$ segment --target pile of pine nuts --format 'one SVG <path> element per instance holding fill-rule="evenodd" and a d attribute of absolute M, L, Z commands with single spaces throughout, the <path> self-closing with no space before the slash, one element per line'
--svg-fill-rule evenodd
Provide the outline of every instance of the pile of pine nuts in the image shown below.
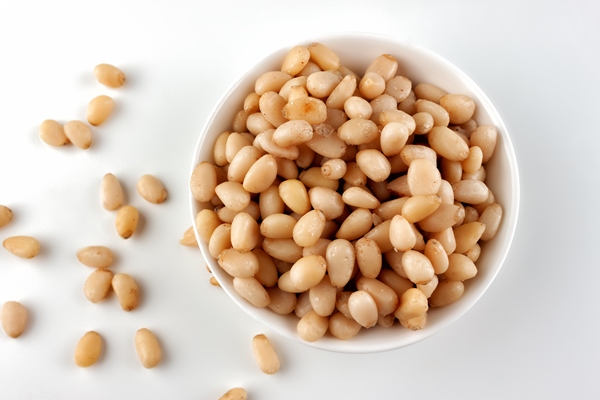
<path fill-rule="evenodd" d="M 320 43 L 293 47 L 283 59 L 280 70 L 268 71 L 260 76 L 233 119 L 230 130 L 220 133 L 213 145 L 213 159 L 200 161 L 190 177 L 190 190 L 202 209 L 196 216 L 196 231 L 220 267 L 232 277 L 234 290 L 255 307 L 267 307 L 277 314 L 294 314 L 298 317 L 297 332 L 306 341 L 316 341 L 328 332 L 338 339 L 350 339 L 363 328 L 392 326 L 396 319 L 407 329 L 423 329 L 429 308 L 452 304 L 464 294 L 464 281 L 476 275 L 481 242 L 493 239 L 500 225 L 503 211 L 485 182 L 485 163 L 493 156 L 498 132 L 493 125 L 479 125 L 473 118 L 477 104 L 465 94 L 448 93 L 441 88 L 427 83 L 415 83 L 400 74 L 397 59 L 388 53 L 375 58 L 361 76 L 343 65 L 335 51 Z M 181 244 L 197 245 L 188 230 Z"/>
<path fill-rule="evenodd" d="M 77 251 L 77 258 L 82 264 L 96 269 L 85 282 L 83 290 L 85 296 L 91 303 L 97 303 L 105 299 L 112 289 L 122 309 L 126 311 L 135 310 L 139 304 L 139 288 L 134 278 L 124 273 L 113 274 L 109 268 L 113 261 L 113 252 L 106 246 L 88 246 Z M 138 210 L 130 205 L 123 205 L 125 200 L 123 189 L 117 178 L 109 173 L 103 177 L 100 191 L 102 207 L 109 211 L 116 211 L 115 228 L 119 236 L 125 239 L 130 238 L 136 230 L 139 218 Z M 63 125 L 54 120 L 44 120 L 39 127 L 39 135 L 42 141 L 52 146 L 60 146 L 71 143 L 82 149 L 89 149 L 92 143 L 92 131 L 88 125 L 78 120 L 69 121 Z M 162 357 L 162 352 L 158 340 L 150 330 L 143 328 L 137 331 L 134 340 L 135 348 L 141 364 L 146 368 L 152 368 L 159 364 Z M 14 338 L 19 337 L 27 327 L 28 311 L 22 304 L 14 301 L 7 301 L 0 310 L 0 321 L 7 335 Z M 96 363 L 102 353 L 103 340 L 100 334 L 94 331 L 88 331 L 82 337 L 75 348 L 74 361 L 77 366 L 88 367 Z M 39 241 L 31 236 L 13 236 L 3 240 L 3 246 L 10 252 L 19 257 L 28 259 L 37 256 L 41 249 Z M 167 191 L 161 181 L 152 175 L 146 174 L 139 179 L 136 188 L 140 196 L 150 203 L 159 204 L 166 200 Z M 102 124 L 112 113 L 115 103 L 111 97 L 101 94 L 90 101 L 87 108 L 86 117 L 89 124 L 95 126 Z M 125 74 L 114 66 L 107 64 L 98 64 L 93 71 L 98 83 L 111 88 L 119 88 L 125 83 Z M 13 213 L 8 207 L 0 204 L 0 229 L 12 221 Z"/>

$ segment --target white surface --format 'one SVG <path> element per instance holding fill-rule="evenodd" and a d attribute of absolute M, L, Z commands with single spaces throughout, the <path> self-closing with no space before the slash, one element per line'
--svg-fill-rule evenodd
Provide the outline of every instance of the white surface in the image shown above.
<path fill-rule="evenodd" d="M 252 399 L 348 398 L 355 399 L 391 397 L 422 398 L 599 398 L 600 390 L 595 382 L 600 366 L 600 335 L 597 246 L 599 146 L 595 117 L 600 86 L 598 45 L 600 5 L 590 0 L 566 3 L 537 1 L 484 3 L 472 1 L 369 2 L 365 3 L 307 1 L 286 6 L 274 1 L 234 2 L 24 2 L 0 1 L 0 139 L 0 203 L 12 207 L 16 219 L 0 231 L 0 238 L 28 233 L 41 239 L 44 253 L 30 261 L 18 259 L 0 248 L 0 302 L 17 299 L 29 307 L 33 317 L 26 333 L 16 341 L 0 335 L 0 399 L 148 398 L 215 399 L 232 386 L 246 386 Z M 386 353 L 347 355 L 319 351 L 273 335 L 282 360 L 282 370 L 274 376 L 263 375 L 254 364 L 249 344 L 253 335 L 268 330 L 247 316 L 217 288 L 211 287 L 198 250 L 180 247 L 178 240 L 190 223 L 186 195 L 187 176 L 197 134 L 214 103 L 247 66 L 276 49 L 302 41 L 310 28 L 310 35 L 346 30 L 360 30 L 398 36 L 433 50 L 460 67 L 487 93 L 509 128 L 519 162 L 522 193 L 520 219 L 512 250 L 494 284 L 471 311 L 440 333 L 413 346 Z M 130 273 L 139 280 L 144 292 L 142 307 L 131 314 L 121 311 L 114 297 L 103 304 L 92 305 L 82 296 L 81 287 L 91 270 L 77 263 L 74 253 L 79 247 L 94 243 L 112 246 L 119 257 L 113 270 Z M 49 148 L 36 137 L 41 120 L 83 118 L 86 102 L 101 92 L 115 96 L 119 109 L 105 125 L 94 130 L 96 141 L 91 150 Z M 123 180 L 130 203 L 138 206 L 144 217 L 143 230 L 128 242 L 117 237 L 112 227 L 114 215 L 99 207 L 98 188 L 102 174 L 111 171 Z M 133 333 L 143 326 L 154 330 L 165 347 L 165 363 L 153 370 L 145 370 L 138 364 L 133 346 Z M 102 333 L 107 351 L 96 366 L 83 370 L 73 366 L 72 354 L 79 337 L 90 328 Z M 154 173 L 168 185 L 170 199 L 163 205 L 146 204 L 135 192 L 135 182 L 144 173 Z M 128 73 L 129 84 L 121 90 L 107 90 L 94 82 L 90 70 L 99 62 L 115 63 Z"/>

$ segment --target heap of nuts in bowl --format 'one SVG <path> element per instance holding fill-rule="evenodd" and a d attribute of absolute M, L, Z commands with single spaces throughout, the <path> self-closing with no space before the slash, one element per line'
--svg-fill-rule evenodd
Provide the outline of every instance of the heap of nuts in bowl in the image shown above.
<path fill-rule="evenodd" d="M 462 282 L 476 276 L 482 241 L 493 239 L 501 223 L 502 209 L 486 184 L 485 164 L 494 154 L 498 132 L 493 125 L 479 125 L 473 119 L 476 103 L 464 94 L 448 93 L 441 88 L 424 82 L 414 85 L 410 79 L 399 74 L 397 58 L 387 53 L 374 59 L 361 76 L 343 65 L 335 51 L 321 43 L 294 46 L 283 59 L 280 70 L 267 71 L 258 78 L 231 123 L 231 129 L 218 135 L 213 145 L 213 159 L 199 162 L 190 179 L 191 192 L 203 208 L 196 216 L 196 231 L 222 269 L 231 276 L 234 290 L 253 306 L 270 308 L 274 313 L 298 316 L 297 334 L 306 341 L 316 341 L 328 332 L 339 340 L 353 338 L 362 328 L 391 327 L 396 319 L 407 329 L 418 330 L 426 325 L 428 308 L 445 306 L 460 299 L 465 289 Z"/>

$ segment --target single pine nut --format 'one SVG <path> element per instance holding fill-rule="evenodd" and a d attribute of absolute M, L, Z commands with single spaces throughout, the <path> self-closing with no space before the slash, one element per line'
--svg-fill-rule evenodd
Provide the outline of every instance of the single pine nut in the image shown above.
<path fill-rule="evenodd" d="M 464 291 L 464 286 L 462 282 L 458 281 L 441 280 L 429 299 L 429 305 L 432 307 L 440 307 L 448 305 L 454 302 L 459 299 L 463 295 Z"/>
<path fill-rule="evenodd" d="M 38 255 L 40 251 L 41 247 L 39 241 L 33 237 L 27 236 L 13 236 L 9 237 L 3 241 L 3 247 L 11 253 L 21 258 L 30 259 Z"/>
<path fill-rule="evenodd" d="M 0 310 L 0 322 L 6 335 L 12 338 L 18 338 L 26 328 L 28 320 L 28 312 L 25 306 L 18 302 L 14 301 L 5 302 Z"/>
<path fill-rule="evenodd" d="M 359 268 L 362 275 L 369 278 L 376 278 L 380 273 L 382 266 L 382 255 L 378 245 L 374 240 L 363 237 L 355 241 L 356 260 Z"/>
<path fill-rule="evenodd" d="M 293 239 L 277 239 L 265 238 L 262 243 L 263 250 L 272 257 L 279 260 L 291 263 L 294 263 L 302 257 L 302 248 L 296 244 Z"/>
<path fill-rule="evenodd" d="M 61 146 L 70 142 L 66 135 L 63 127 L 57 121 L 48 119 L 43 121 L 39 128 L 39 135 L 42 141 L 52 146 Z"/>
<path fill-rule="evenodd" d="M 418 99 L 423 99 L 431 101 L 435 103 L 439 103 L 441 98 L 448 93 L 444 90 L 432 84 L 426 83 L 419 83 L 413 89 L 415 94 Z"/>
<path fill-rule="evenodd" d="M 271 91 L 278 92 L 285 83 L 293 77 L 289 74 L 282 71 L 270 71 L 263 74 L 256 80 L 255 85 L 255 91 L 258 95 L 262 95 L 267 92 Z"/>
<path fill-rule="evenodd" d="M 270 301 L 268 307 L 276 313 L 281 315 L 285 315 L 289 314 L 293 312 L 296 306 L 297 300 L 295 293 L 288 292 L 281 290 L 278 286 L 266 288 Z"/>
<path fill-rule="evenodd" d="M 74 361 L 77 366 L 82 367 L 89 367 L 96 363 L 102 352 L 103 344 L 101 336 L 96 331 L 87 331 L 82 337 L 77 344 L 74 355 Z"/>
<path fill-rule="evenodd" d="M 434 195 L 438 192 L 441 185 L 441 175 L 435 164 L 426 159 L 419 158 L 414 160 L 410 163 L 407 175 L 407 181 L 411 195 L 413 196 L 422 195 Z"/>
<path fill-rule="evenodd" d="M 419 221 L 418 223 L 421 229 L 427 232 L 440 232 L 455 225 L 458 222 L 464 217 L 464 208 L 453 204 L 445 204 L 441 203 L 435 211 L 425 218 Z"/>
<path fill-rule="evenodd" d="M 90 267 L 97 268 L 109 268 L 113 261 L 113 254 L 111 250 L 107 247 L 103 246 L 88 246 L 81 249 L 77 251 L 77 259 L 83 264 Z"/>
<path fill-rule="evenodd" d="M 336 71 L 340 66 L 340 60 L 338 55 L 332 50 L 324 44 L 315 42 L 308 45 L 307 47 L 310 53 L 310 59 L 316 63 L 322 70 L 331 70 Z"/>
<path fill-rule="evenodd" d="M 485 208 L 485 209 L 479 218 L 479 222 L 485 224 L 485 230 L 481 237 L 481 241 L 486 241 L 492 239 L 496 235 L 500 225 L 502 219 L 503 211 L 502 207 L 498 203 L 494 203 Z"/>
<path fill-rule="evenodd" d="M 323 212 L 319 210 L 311 210 L 302 216 L 293 227 L 293 240 L 301 247 L 306 247 L 314 245 L 320 237 L 325 227 L 326 218 Z"/>
<path fill-rule="evenodd" d="M 386 82 L 386 87 L 384 93 L 389 95 L 393 97 L 399 103 L 407 99 L 411 92 L 412 82 L 407 78 L 403 76 L 398 75 L 393 77 Z"/>
<path fill-rule="evenodd" d="M 462 180 L 458 182 L 451 185 L 454 192 L 454 197 L 456 201 L 472 204 L 473 205 L 482 203 L 487 200 L 489 195 L 489 191 L 487 186 L 484 182 L 473 180 Z"/>
<path fill-rule="evenodd" d="M 386 82 L 382 76 L 375 72 L 367 72 L 360 81 L 358 85 L 359 92 L 365 99 L 370 100 L 375 98 L 383 93 L 386 87 Z"/>
<path fill-rule="evenodd" d="M 255 248 L 258 244 L 260 239 L 259 226 L 255 218 L 254 218 L 249 214 L 245 212 L 239 212 L 233 219 L 231 223 L 231 241 L 233 248 L 241 252 L 248 252 Z"/>
<path fill-rule="evenodd" d="M 84 287 L 84 294 L 87 299 L 93 303 L 99 302 L 106 298 L 111 288 L 111 285 L 113 274 L 110 270 L 100 268 L 91 273 L 85 282 Z"/>
<path fill-rule="evenodd" d="M 217 226 L 213 231 L 211 235 L 208 243 L 209 247 L 209 252 L 212 257 L 216 259 L 223 250 L 228 249 L 232 247 L 231 238 L 231 224 L 228 223 L 224 223 Z"/>
<path fill-rule="evenodd" d="M 366 328 L 371 328 L 377 324 L 378 316 L 378 310 L 376 302 L 368 292 L 359 289 L 351 294 L 348 300 L 348 305 L 349 311 L 353 319 L 357 321 L 362 326 Z"/>
<path fill-rule="evenodd" d="M 273 374 L 279 371 L 280 367 L 280 363 L 279 358 L 270 340 L 263 334 L 258 334 L 253 337 L 252 346 L 255 360 L 261 371 L 266 374 Z"/>
<path fill-rule="evenodd" d="M 338 137 L 346 143 L 350 145 L 357 145 L 370 142 L 375 139 L 376 139 L 379 133 L 377 126 L 374 122 L 368 119 L 358 118 L 353 118 L 343 123 L 339 128 L 337 132 Z"/>
<path fill-rule="evenodd" d="M 302 291 L 307 290 L 317 285 L 323 278 L 327 270 L 327 263 L 324 257 L 317 255 L 310 255 L 312 256 L 303 257 L 294 263 L 289 272 L 291 281 L 295 287 Z"/>
<path fill-rule="evenodd" d="M 407 278 L 416 284 L 427 284 L 432 279 L 435 274 L 431 261 L 423 254 L 414 250 L 407 250 L 402 256 L 402 267 L 407 276 Z"/>
<path fill-rule="evenodd" d="M 337 86 L 333 90 L 326 100 L 326 107 L 333 109 L 338 109 L 342 110 L 345 106 L 345 102 L 353 95 L 357 87 L 357 79 L 354 75 L 350 74 L 345 76 L 344 76 Z"/>
<path fill-rule="evenodd" d="M 401 153 L 402 149 L 404 148 L 409 136 L 409 129 L 404 123 L 398 122 L 390 122 L 381 129 L 380 139 L 381 149 L 385 156 L 393 156 Z"/>
<path fill-rule="evenodd" d="M 233 277 L 244 278 L 248 278 L 253 276 L 259 271 L 259 264 L 258 259 L 255 254 L 249 251 L 247 252 L 241 252 L 233 248 L 222 250 L 218 257 L 218 264 L 223 270 Z"/>
<path fill-rule="evenodd" d="M 234 211 L 241 211 L 249 205 L 250 201 L 250 193 L 244 189 L 241 183 L 237 182 L 223 182 L 216 186 L 215 191 L 216 194 L 226 207 Z"/>
<path fill-rule="evenodd" d="M 476 106 L 473 100 L 468 96 L 460 94 L 446 94 L 439 99 L 439 104 L 449 113 L 450 123 L 458 125 L 469 121 L 472 117 L 475 111 Z"/>
<path fill-rule="evenodd" d="M 257 248 L 251 251 L 257 258 L 259 266 L 258 270 L 254 276 L 263 286 L 268 287 L 273 287 L 277 285 L 278 273 L 277 268 L 271 256 L 266 253 L 263 249 Z"/>
<path fill-rule="evenodd" d="M 270 299 L 266 290 L 255 277 L 242 278 L 234 277 L 233 280 L 233 288 L 240 296 L 257 308 L 264 308 L 268 306 Z"/>
<path fill-rule="evenodd" d="M 113 211 L 118 209 L 123 204 L 124 200 L 124 194 L 123 189 L 121 185 L 116 176 L 111 173 L 108 173 L 103 176 L 101 186 L 101 199 L 102 205 L 106 210 Z"/>
<path fill-rule="evenodd" d="M 391 165 L 385 155 L 378 150 L 374 149 L 360 150 L 356 156 L 356 162 L 359 167 L 365 174 L 370 179 L 375 182 L 383 182 L 388 178 L 391 172 Z"/>
<path fill-rule="evenodd" d="M 340 82 L 341 78 L 332 71 L 320 71 L 312 74 L 307 77 L 307 83 L 306 88 L 310 95 L 317 98 L 323 99 L 329 97 L 330 95 Z"/>
<path fill-rule="evenodd" d="M 167 191 L 161 181 L 152 175 L 146 174 L 139 179 L 137 186 L 137 190 L 140 195 L 146 200 L 151 203 L 158 204 L 163 203 L 167 197 Z"/>
<path fill-rule="evenodd" d="M 425 112 L 431 115 L 434 122 L 434 126 L 441 126 L 446 127 L 450 124 L 450 119 L 449 114 L 443 107 L 436 103 L 428 100 L 420 99 L 415 102 L 416 112 Z"/>
<path fill-rule="evenodd" d="M 361 187 L 350 187 L 342 193 L 342 198 L 345 203 L 351 206 L 355 207 L 371 209 L 377 208 L 380 204 L 379 200 L 365 189 Z"/>
<path fill-rule="evenodd" d="M 63 127 L 64 133 L 71 143 L 78 147 L 82 149 L 87 149 L 91 146 L 92 142 L 92 133 L 90 128 L 86 124 L 82 122 L 77 120 L 73 120 L 66 123 Z"/>
<path fill-rule="evenodd" d="M 114 108 L 115 102 L 111 97 L 104 95 L 100 95 L 91 100 L 87 108 L 87 115 L 86 113 L 87 120 L 91 125 L 96 126 L 102 124 L 109 116 L 112 112 Z"/>
<path fill-rule="evenodd" d="M 434 126 L 428 134 L 428 141 L 431 147 L 441 156 L 451 161 L 464 161 L 469 155 L 469 147 L 458 134 L 445 126 Z"/>
<path fill-rule="evenodd" d="M 137 355 L 143 367 L 148 369 L 156 367 L 161 362 L 162 356 L 162 350 L 157 338 L 151 331 L 145 328 L 142 328 L 137 331 L 135 335 L 135 347 Z"/>
<path fill-rule="evenodd" d="M 329 320 L 329 325 L 328 327 L 331 334 L 335 337 L 342 340 L 346 340 L 350 339 L 358 334 L 362 327 L 360 324 L 350 317 L 346 316 L 340 312 L 339 312 L 332 315 Z"/>
<path fill-rule="evenodd" d="M 306 65 L 310 59 L 310 53 L 308 49 L 304 46 L 298 45 L 289 50 L 284 59 L 282 63 L 281 71 L 293 76 L 297 75 Z"/>
<path fill-rule="evenodd" d="M 425 245 L 424 254 L 430 261 L 434 270 L 434 274 L 443 274 L 447 269 L 449 264 L 448 255 L 441 242 L 434 238 L 430 238 Z"/>
<path fill-rule="evenodd" d="M 288 180 L 281 183 L 278 188 L 279 195 L 283 201 L 292 211 L 302 215 L 306 213 L 310 210 L 310 200 L 305 185 L 300 181 L 296 179 Z"/>
<path fill-rule="evenodd" d="M 259 102 L 260 111 L 265 119 L 274 127 L 276 128 L 288 121 L 287 118 L 284 117 L 281 110 L 287 104 L 287 100 L 280 95 L 276 92 L 273 91 L 269 91 L 261 95 Z"/>
<path fill-rule="evenodd" d="M 483 234 L 486 229 L 486 225 L 478 221 L 474 221 L 472 222 L 464 223 L 460 226 L 454 228 L 454 234 L 456 242 L 456 247 L 455 252 L 462 254 L 473 247 L 479 240 Z"/>
<path fill-rule="evenodd" d="M 136 309 L 139 304 L 139 290 L 137 282 L 128 274 L 118 273 L 113 276 L 111 283 L 113 290 L 116 295 L 121 307 L 125 311 L 131 311 Z"/>
<path fill-rule="evenodd" d="M 206 243 L 210 243 L 211 236 L 217 227 L 222 223 L 215 212 L 213 210 L 205 209 L 197 213 L 195 220 L 195 224 L 199 235 L 202 240 Z"/>
<path fill-rule="evenodd" d="M 121 87 L 124 83 L 126 79 L 125 74 L 118 68 L 114 66 L 109 64 L 103 63 L 104 64 L 99 64 L 94 68 L 93 72 L 98 82 L 102 84 L 111 88 L 117 88 Z"/>
<path fill-rule="evenodd" d="M 454 253 L 448 256 L 449 260 L 449 265 L 447 269 L 444 274 L 445 279 L 453 281 L 462 281 L 470 279 L 477 275 L 477 269 L 473 261 L 469 258 L 462 254 Z"/>
<path fill-rule="evenodd" d="M 139 219 L 139 212 L 134 206 L 128 205 L 121 208 L 117 213 L 115 220 L 115 225 L 117 232 L 122 238 L 127 239 L 131 237 L 134 233 L 137 227 Z"/>
<path fill-rule="evenodd" d="M 412 249 L 416 244 L 417 238 L 411 224 L 401 215 L 396 215 L 391 220 L 389 231 L 390 241 L 394 247 L 395 250 L 404 251 Z"/>
<path fill-rule="evenodd" d="M 354 240 L 359 238 L 366 234 L 370 231 L 373 225 L 372 213 L 367 209 L 363 208 L 358 208 L 348 215 L 339 228 L 335 235 L 338 239 Z"/>
<path fill-rule="evenodd" d="M 327 118 L 327 108 L 325 104 L 322 100 L 312 97 L 300 97 L 289 101 L 283 108 L 283 116 L 289 120 L 304 120 L 310 124 L 314 125 L 325 122 Z"/>
<path fill-rule="evenodd" d="M 300 337 L 304 340 L 311 342 L 317 341 L 319 339 L 324 336 L 327 331 L 329 322 L 328 318 L 324 316 L 317 314 L 314 310 L 310 310 L 301 317 L 297 324 L 297 332 Z"/>

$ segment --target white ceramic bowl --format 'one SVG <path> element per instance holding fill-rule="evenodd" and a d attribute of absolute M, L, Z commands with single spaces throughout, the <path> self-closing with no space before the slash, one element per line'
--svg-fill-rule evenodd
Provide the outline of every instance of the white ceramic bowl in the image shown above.
<path fill-rule="evenodd" d="M 391 37 L 360 33 L 340 33 L 321 37 L 309 38 L 303 43 L 290 43 L 289 47 L 274 52 L 255 65 L 248 67 L 248 71 L 228 90 L 216 105 L 200 134 L 192 164 L 192 170 L 200 161 L 211 160 L 214 141 L 221 132 L 231 129 L 231 122 L 235 113 L 242 108 L 244 97 L 253 90 L 255 80 L 265 71 L 278 70 L 287 51 L 295 45 L 321 42 L 335 51 L 344 65 L 361 75 L 373 59 L 381 54 L 390 53 L 399 60 L 399 73 L 411 79 L 413 83 L 426 82 L 436 85 L 451 93 L 461 93 L 470 96 L 476 103 L 477 107 L 474 119 L 480 124 L 491 124 L 497 127 L 499 136 L 494 156 L 486 166 L 487 176 L 486 182 L 493 191 L 504 212 L 502 224 L 495 238 L 482 246 L 482 254 L 477 263 L 479 275 L 465 282 L 465 293 L 461 299 L 446 307 L 430 309 L 426 326 L 423 330 L 413 331 L 404 328 L 397 322 L 390 328 L 362 329 L 357 336 L 345 342 L 328 335 L 312 344 L 299 338 L 296 332 L 297 317 L 293 315 L 283 316 L 276 314 L 269 309 L 258 309 L 248 303 L 233 290 L 232 280 L 218 265 L 208 252 L 207 245 L 198 238 L 203 256 L 224 290 L 247 313 L 283 336 L 316 348 L 333 351 L 352 353 L 363 353 L 383 351 L 410 345 L 432 335 L 455 321 L 475 304 L 494 280 L 508 253 L 516 227 L 519 204 L 519 183 L 516 157 L 506 128 L 499 114 L 482 90 L 461 70 L 443 58 L 425 49 Z M 192 219 L 202 206 L 190 196 Z"/>

